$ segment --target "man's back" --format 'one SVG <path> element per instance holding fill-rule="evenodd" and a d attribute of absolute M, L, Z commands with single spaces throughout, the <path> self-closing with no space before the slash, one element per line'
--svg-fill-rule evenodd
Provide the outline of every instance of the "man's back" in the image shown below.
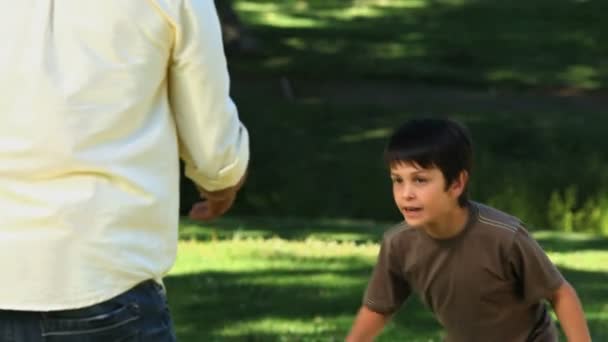
<path fill-rule="evenodd" d="M 196 82 L 169 71 L 187 64 L 198 65 L 203 58 L 195 60 L 198 45 L 194 23 L 217 20 L 212 5 L 202 2 L 197 9 L 187 8 L 188 1 L 54 0 L 0 1 L 4 9 L 0 14 L 0 38 L 3 44 L 0 56 L 0 147 L 0 267 L 3 271 L 3 289 L 0 293 L 0 309 L 33 310 L 53 310 L 90 305 L 119 294 L 145 279 L 162 277 L 173 263 L 176 248 L 178 209 L 178 151 L 176 123 L 193 128 L 181 141 L 194 141 L 203 125 L 189 124 L 188 120 L 215 121 L 205 116 L 210 106 L 230 124 L 239 125 L 237 113 L 227 95 L 227 77 L 215 64 L 208 67 L 220 70 L 217 75 L 202 75 L 226 93 L 211 101 L 203 88 L 185 87 L 183 83 Z M 184 120 L 174 116 L 194 109 L 201 112 Z M 183 96 L 168 97 L 170 85 Z M 215 56 L 222 67 L 223 53 L 216 51 Z M 238 164 L 243 170 L 247 162 L 242 157 Z M 198 104 L 188 91 L 198 93 Z M 209 132 L 223 137 L 225 132 Z M 237 127 L 229 133 L 243 131 Z"/>

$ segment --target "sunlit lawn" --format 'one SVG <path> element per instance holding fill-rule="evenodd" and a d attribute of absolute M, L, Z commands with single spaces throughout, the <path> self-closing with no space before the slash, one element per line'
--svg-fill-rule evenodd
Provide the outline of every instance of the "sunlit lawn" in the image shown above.
<path fill-rule="evenodd" d="M 286 221 L 285 230 L 280 224 L 281 220 L 266 220 L 267 230 L 262 226 L 249 225 L 244 221 L 225 221 L 203 227 L 185 222 L 183 228 L 177 264 L 166 281 L 179 339 L 183 341 L 341 341 L 350 327 L 378 249 L 377 240 L 386 225 L 363 222 L 327 221 Z M 567 277 L 577 288 L 585 306 L 595 340 L 599 341 L 608 340 L 608 291 L 604 290 L 608 279 L 608 239 L 584 235 L 568 235 L 543 232 L 537 236 Z M 417 300 L 411 300 L 389 325 L 379 341 L 440 341 L 441 331 L 428 311 L 421 306 Z"/>

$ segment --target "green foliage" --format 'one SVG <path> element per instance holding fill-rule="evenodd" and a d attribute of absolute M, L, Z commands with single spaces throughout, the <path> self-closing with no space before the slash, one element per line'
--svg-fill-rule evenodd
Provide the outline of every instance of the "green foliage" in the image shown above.
<path fill-rule="evenodd" d="M 549 202 L 548 215 L 549 223 L 555 227 L 561 227 L 562 231 L 570 232 L 577 231 L 602 233 L 608 236 L 608 198 L 599 195 L 594 197 L 589 198 L 581 205 L 578 199 L 576 186 L 571 186 L 562 191 L 554 191 L 551 195 Z"/>
<path fill-rule="evenodd" d="M 575 216 L 573 212 L 576 201 L 576 187 L 571 186 L 564 191 L 562 196 L 559 191 L 554 191 L 551 195 L 549 202 L 549 220 L 551 224 L 557 227 L 562 227 L 563 230 L 567 232 L 572 232 L 574 229 L 574 218 Z"/>

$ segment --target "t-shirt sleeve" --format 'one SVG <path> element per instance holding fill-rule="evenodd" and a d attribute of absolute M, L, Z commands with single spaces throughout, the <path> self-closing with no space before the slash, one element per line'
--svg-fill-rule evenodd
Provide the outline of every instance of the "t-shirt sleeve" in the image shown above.
<path fill-rule="evenodd" d="M 368 284 L 363 300 L 363 305 L 373 311 L 383 314 L 391 314 L 398 310 L 403 303 L 409 296 L 411 292 L 410 287 L 403 275 L 399 258 L 394 252 L 389 238 L 385 237 L 381 246 L 377 261 Z"/>
<path fill-rule="evenodd" d="M 518 290 L 523 298 L 527 301 L 532 302 L 550 298 L 553 292 L 559 288 L 563 283 L 564 279 L 557 267 L 553 264 L 539 244 L 535 241 L 525 229 L 518 229 L 513 241 L 510 264 L 517 280 Z"/>

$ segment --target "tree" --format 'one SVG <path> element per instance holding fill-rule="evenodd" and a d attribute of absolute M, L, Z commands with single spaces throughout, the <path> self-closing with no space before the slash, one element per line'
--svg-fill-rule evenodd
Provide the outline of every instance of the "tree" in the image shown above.
<path fill-rule="evenodd" d="M 222 26 L 222 31 L 225 49 L 227 54 L 244 53 L 256 53 L 258 50 L 258 44 L 256 40 L 247 28 L 242 23 L 237 13 L 234 9 L 233 0 L 215 0 L 216 5 Z"/>

